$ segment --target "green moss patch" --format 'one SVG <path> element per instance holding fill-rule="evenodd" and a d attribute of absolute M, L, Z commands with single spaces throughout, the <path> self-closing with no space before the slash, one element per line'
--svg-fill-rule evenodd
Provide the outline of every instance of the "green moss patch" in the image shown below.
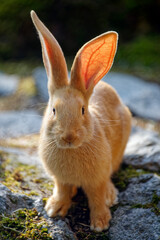
<path fill-rule="evenodd" d="M 48 226 L 46 221 L 43 217 L 39 216 L 37 211 L 36 210 L 36 209 L 29 210 L 25 209 L 21 209 L 14 212 L 10 215 L 0 215 L 0 235 L 1 239 L 7 240 L 11 240 L 15 239 L 18 240 L 20 239 L 25 240 L 30 239 L 37 240 L 41 239 L 48 240 L 52 239 L 48 231 Z"/>
<path fill-rule="evenodd" d="M 113 181 L 115 185 L 119 190 L 120 191 L 121 191 L 125 190 L 127 186 L 129 183 L 129 179 L 136 177 L 138 177 L 144 174 L 148 173 L 148 172 L 141 169 L 136 169 L 131 166 L 122 166 L 119 171 L 115 174 L 114 173 L 113 180 Z"/>
<path fill-rule="evenodd" d="M 5 155 L 7 154 L 2 154 L 3 156 L 3 160 L 1 161 L 0 168 L 0 182 L 9 188 L 12 192 L 16 192 L 30 196 L 39 196 L 37 195 L 44 197 L 51 195 L 53 188 L 53 181 L 49 178 L 47 178 L 44 174 L 44 170 L 36 167 L 37 166 L 33 166 L 20 163 L 16 161 L 15 156 L 12 160 L 12 157 Z"/>
<path fill-rule="evenodd" d="M 160 201 L 160 196 L 157 195 L 156 192 L 154 192 L 152 197 L 152 201 L 150 203 L 144 204 L 136 204 L 132 205 L 132 208 L 138 208 L 149 209 L 147 208 L 151 209 L 152 209 L 152 210 L 156 215 L 160 215 L 160 207 L 159 209 L 158 204 Z"/>

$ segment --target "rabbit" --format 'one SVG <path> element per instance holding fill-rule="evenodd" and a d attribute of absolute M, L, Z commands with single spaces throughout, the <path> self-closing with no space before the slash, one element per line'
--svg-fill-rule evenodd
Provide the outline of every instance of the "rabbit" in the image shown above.
<path fill-rule="evenodd" d="M 131 131 L 131 115 L 129 109 L 124 105 L 114 89 L 108 84 L 100 80 L 111 68 L 117 48 L 118 34 L 113 31 L 107 32 L 93 39 L 85 44 L 78 52 L 74 60 L 71 70 L 71 76 L 69 81 L 66 62 L 61 48 L 56 40 L 50 32 L 40 20 L 32 9 L 31 17 L 40 38 L 43 60 L 48 79 L 48 83 L 49 101 L 44 116 L 40 133 L 39 154 L 45 169 L 53 179 L 55 183 L 52 196 L 48 200 L 45 209 L 49 217 L 54 217 L 57 215 L 64 217 L 67 213 L 71 205 L 72 199 L 76 194 L 77 188 L 81 187 L 87 196 L 90 210 L 90 226 L 91 230 L 100 231 L 106 230 L 109 226 L 109 222 L 111 218 L 110 208 L 117 200 L 117 191 L 111 180 L 112 174 L 117 171 L 122 161 L 123 154 Z"/>

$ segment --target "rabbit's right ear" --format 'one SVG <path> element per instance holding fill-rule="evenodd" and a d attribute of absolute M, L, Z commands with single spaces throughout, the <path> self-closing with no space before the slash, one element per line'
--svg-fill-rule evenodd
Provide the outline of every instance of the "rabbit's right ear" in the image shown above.
<path fill-rule="evenodd" d="M 51 33 L 50 32 L 40 20 L 34 11 L 31 11 L 31 17 L 34 24 L 38 32 L 40 38 L 42 49 L 43 60 L 45 68 L 47 73 L 48 79 L 48 88 L 50 93 L 52 94 L 55 89 L 58 88 L 68 85 L 68 74 L 66 62 L 62 51 L 58 43 Z"/>
<path fill-rule="evenodd" d="M 90 96 L 94 87 L 99 81 L 110 69 L 113 63 L 117 47 L 118 34 L 116 32 L 110 31 L 112 32 L 107 32 L 93 39 L 84 45 L 78 52 L 74 60 L 71 71 L 71 85 L 76 88 L 86 93 L 87 96 Z"/>

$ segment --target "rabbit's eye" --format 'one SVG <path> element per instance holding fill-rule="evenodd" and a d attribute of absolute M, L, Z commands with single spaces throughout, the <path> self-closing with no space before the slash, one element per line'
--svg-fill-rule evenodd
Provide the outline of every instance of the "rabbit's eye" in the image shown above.
<path fill-rule="evenodd" d="M 83 116 L 85 112 L 85 108 L 83 107 L 82 107 L 82 114 Z"/>
<path fill-rule="evenodd" d="M 55 108 L 54 107 L 53 110 L 54 116 L 56 112 Z"/>

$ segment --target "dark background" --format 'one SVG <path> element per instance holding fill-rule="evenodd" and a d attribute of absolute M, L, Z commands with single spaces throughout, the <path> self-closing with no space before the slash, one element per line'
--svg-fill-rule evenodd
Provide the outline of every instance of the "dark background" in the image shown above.
<path fill-rule="evenodd" d="M 135 72 L 142 71 L 145 75 L 145 71 L 149 72 L 148 68 L 159 74 L 160 54 L 160 0 L 74 0 L 0 0 L 0 62 L 10 61 L 35 60 L 41 60 L 41 50 L 39 41 L 37 38 L 37 34 L 31 21 L 30 14 L 30 10 L 34 9 L 40 18 L 54 35 L 60 44 L 69 62 L 84 43 L 102 33 L 108 31 L 113 30 L 119 32 L 119 47 L 117 55 L 116 66 L 120 69 L 131 69 Z M 152 76 L 152 79 L 157 80 L 158 77 Z"/>

